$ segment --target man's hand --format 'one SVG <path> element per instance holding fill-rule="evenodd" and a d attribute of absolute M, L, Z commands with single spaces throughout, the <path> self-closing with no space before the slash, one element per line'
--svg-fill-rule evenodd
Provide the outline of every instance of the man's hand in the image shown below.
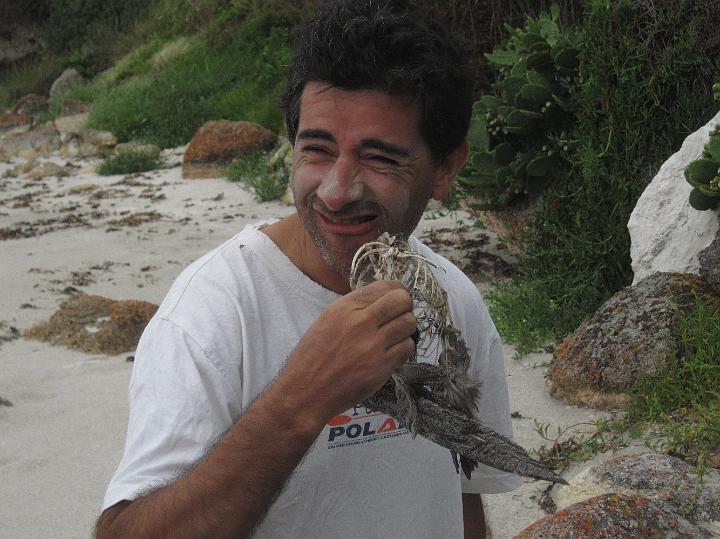
<path fill-rule="evenodd" d="M 328 419 L 358 403 L 381 387 L 397 367 L 413 353 L 415 345 L 412 336 L 416 329 L 417 320 L 412 313 L 413 305 L 409 294 L 400 281 L 377 281 L 365 287 L 354 290 L 331 304 L 305 334 L 291 355 L 277 383 L 304 401 L 300 407 L 306 410 L 324 424 Z"/>

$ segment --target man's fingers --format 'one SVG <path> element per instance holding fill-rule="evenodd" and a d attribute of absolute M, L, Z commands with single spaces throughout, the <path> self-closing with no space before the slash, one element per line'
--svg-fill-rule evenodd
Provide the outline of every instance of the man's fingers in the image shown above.
<path fill-rule="evenodd" d="M 380 330 L 382 337 L 387 344 L 387 349 L 409 338 L 415 348 L 415 342 L 412 337 L 417 329 L 417 320 L 411 312 L 406 312 L 397 317 L 381 327 Z"/>
<path fill-rule="evenodd" d="M 404 288 L 393 289 L 388 292 L 366 308 L 367 314 L 375 320 L 380 328 L 381 327 L 406 313 L 412 313 L 413 306 L 411 297 Z"/>
<path fill-rule="evenodd" d="M 404 286 L 399 280 L 383 280 L 379 281 L 375 281 L 366 286 L 357 289 L 349 293 L 346 297 L 352 298 L 361 308 L 370 305 L 382 297 L 389 292 L 396 289 L 400 289 L 404 290 Z"/>

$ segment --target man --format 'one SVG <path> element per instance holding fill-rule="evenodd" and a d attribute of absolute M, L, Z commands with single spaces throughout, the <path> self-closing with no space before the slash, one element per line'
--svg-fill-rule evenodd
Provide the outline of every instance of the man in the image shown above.
<path fill-rule="evenodd" d="M 124 457 L 107 491 L 97 537 L 323 537 L 462 537 L 484 537 L 485 524 L 479 492 L 499 492 L 516 487 L 517 477 L 481 466 L 462 488 L 448 451 L 419 436 L 415 439 L 393 419 L 357 404 L 384 384 L 396 367 L 414 352 L 415 319 L 409 295 L 400 282 L 377 282 L 351 292 L 348 283 L 349 264 L 357 248 L 386 231 L 407 236 L 413 231 L 429 198 L 443 199 L 468 154 L 466 136 L 472 100 L 470 77 L 458 50 L 442 29 L 423 21 L 404 0 L 337 0 L 304 30 L 291 65 L 284 103 L 289 137 L 294 143 L 293 187 L 298 214 L 277 222 L 250 227 L 187 268 L 172 287 L 139 343 L 130 389 L 131 411 Z M 507 394 L 500 341 L 475 286 L 456 268 L 411 237 L 411 244 L 440 268 L 438 277 L 448 292 L 454 324 L 460 328 L 474 358 L 470 373 L 483 381 L 478 414 L 487 425 L 510 436 Z"/>

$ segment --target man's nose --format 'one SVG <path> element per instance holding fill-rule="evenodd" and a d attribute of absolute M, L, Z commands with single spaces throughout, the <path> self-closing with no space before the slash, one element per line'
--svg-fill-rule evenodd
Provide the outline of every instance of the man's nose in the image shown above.
<path fill-rule="evenodd" d="M 360 172 L 359 168 L 353 159 L 342 157 L 336 160 L 322 181 L 316 192 L 319 197 L 327 208 L 333 211 L 339 211 L 348 204 L 362 200 L 363 194 L 363 184 L 360 178 Z"/>

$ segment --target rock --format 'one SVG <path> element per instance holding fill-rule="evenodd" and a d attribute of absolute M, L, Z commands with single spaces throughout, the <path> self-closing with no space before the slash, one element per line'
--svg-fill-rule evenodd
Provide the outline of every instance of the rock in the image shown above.
<path fill-rule="evenodd" d="M 543 203 L 542 197 L 538 197 L 531 200 L 515 204 L 499 211 L 484 211 L 476 209 L 479 201 L 473 197 L 469 197 L 461 203 L 466 208 L 478 219 L 482 222 L 485 228 L 493 232 L 506 243 L 511 252 L 515 254 L 523 254 L 526 249 L 524 238 L 531 231 L 536 214 L 542 209 Z"/>
<path fill-rule="evenodd" d="M 247 153 L 256 150 L 263 150 L 272 148 L 278 138 L 273 132 L 257 124 L 242 121 L 234 122 L 223 120 L 206 122 L 194 135 L 184 155 L 182 168 L 183 178 L 205 178 L 222 177 L 227 174 L 227 166 Z"/>
<path fill-rule="evenodd" d="M 48 102 L 45 97 L 33 94 L 29 94 L 20 98 L 16 103 L 13 108 L 0 114 L 0 130 L 6 130 L 17 126 L 30 125 L 36 122 L 39 116 L 48 110 Z"/>
<path fill-rule="evenodd" d="M 700 275 L 714 293 L 720 295 L 720 230 L 718 230 L 714 239 L 710 245 L 704 249 L 698 254 L 699 270 Z"/>
<path fill-rule="evenodd" d="M 667 511 L 655 504 L 648 498 L 637 495 L 626 495 L 604 494 L 573 505 L 557 512 L 534 523 L 517 535 L 514 539 L 556 539 L 560 538 L 573 539 L 577 538 L 598 539 L 636 538 L 671 538 L 704 539 L 708 537 L 707 533 L 680 516 Z"/>
<path fill-rule="evenodd" d="M 13 108 L 13 113 L 22 114 L 29 116 L 36 116 L 45 112 L 48 110 L 48 101 L 46 97 L 35 94 L 29 94 L 22 97 L 18 100 Z"/>
<path fill-rule="evenodd" d="M 90 107 L 89 103 L 81 100 L 75 99 L 66 99 L 62 101 L 59 117 L 63 117 L 72 116 L 80 114 L 84 114 L 89 112 Z"/>
<path fill-rule="evenodd" d="M 156 305 L 144 301 L 130 300 L 117 301 L 97 295 L 76 294 L 61 304 L 58 310 L 53 314 L 48 322 L 36 325 L 25 332 L 25 337 L 67 347 L 89 353 L 115 355 L 132 351 L 136 348 L 140 335 L 157 309 Z"/>
<path fill-rule="evenodd" d="M 710 302 L 720 305 L 720 299 L 705 288 L 704 282 L 697 276 L 688 274 L 656 273 L 634 286 L 625 288 L 612 297 L 573 334 L 567 337 L 555 351 L 546 375 L 547 387 L 552 395 L 571 404 L 606 409 L 624 408 L 630 399 L 623 393 L 639 376 L 656 374 L 658 369 L 674 357 L 677 351 L 679 317 L 689 312 L 695 304 L 695 294 L 701 295 Z"/>
<path fill-rule="evenodd" d="M 31 158 L 41 155 L 47 155 L 60 149 L 61 141 L 60 134 L 56 128 L 51 124 L 47 124 L 34 128 L 26 132 L 8 133 L 0 139 L 0 158 L 7 159 L 15 157 Z"/>
<path fill-rule="evenodd" d="M 110 155 L 117 144 L 117 139 L 111 132 L 92 129 L 85 129 L 77 133 L 69 133 L 66 141 L 61 149 L 60 153 L 63 157 L 70 158 L 103 157 Z"/>
<path fill-rule="evenodd" d="M 66 94 L 76 87 L 85 84 L 85 80 L 77 70 L 73 68 L 67 68 L 53 83 L 49 93 L 51 98 L 55 98 Z"/>
<path fill-rule="evenodd" d="M 114 151 L 115 154 L 126 152 L 145 153 L 157 158 L 160 154 L 161 150 L 157 145 L 151 144 L 145 144 L 135 141 L 128 141 L 130 142 L 120 143 L 115 146 Z"/>
<path fill-rule="evenodd" d="M 655 272 L 676 272 L 697 274 L 699 270 L 698 253 L 710 244 L 719 228 L 718 217 L 720 210 L 698 211 L 689 206 L 688 197 L 692 188 L 683 176 L 685 167 L 700 156 L 712 130 L 720 121 L 720 112 L 708 124 L 686 138 L 680 150 L 668 159 L 640 197 L 629 219 L 628 227 L 631 238 L 631 256 L 635 283 Z"/>
<path fill-rule="evenodd" d="M 654 503 L 666 511 L 683 515 L 688 521 L 709 532 L 716 533 L 720 532 L 720 474 L 715 470 L 708 470 L 700 483 L 694 468 L 680 459 L 669 455 L 653 453 L 618 456 L 588 468 L 572 479 L 567 486 L 561 487 L 555 497 L 558 508 L 562 509 L 590 498 L 611 493 L 622 495 L 639 495 L 649 498 Z"/>
<path fill-rule="evenodd" d="M 52 162 L 45 162 L 28 172 L 28 176 L 33 179 L 38 179 L 52 176 L 57 177 L 66 177 L 71 175 L 72 169 L 57 164 Z"/>
<path fill-rule="evenodd" d="M 61 134 L 64 143 L 67 143 L 72 137 L 72 135 L 77 135 L 81 133 L 88 119 L 89 113 L 80 113 L 74 115 L 60 116 L 54 120 L 55 126 Z"/>
<path fill-rule="evenodd" d="M 15 127 L 30 124 L 30 119 L 27 115 L 10 112 L 6 112 L 4 113 L 0 113 L 0 130 L 6 130 Z"/>

